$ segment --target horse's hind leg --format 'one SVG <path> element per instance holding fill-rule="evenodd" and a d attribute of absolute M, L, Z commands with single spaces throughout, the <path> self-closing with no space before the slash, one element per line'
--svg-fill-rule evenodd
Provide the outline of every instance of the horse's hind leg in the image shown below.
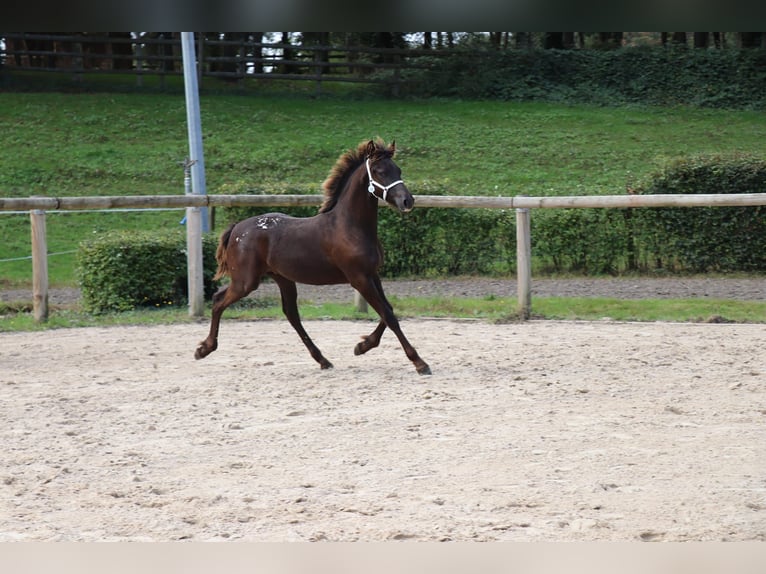
<path fill-rule="evenodd" d="M 245 289 L 240 283 L 232 281 L 230 284 L 222 286 L 213 296 L 213 303 L 210 330 L 207 338 L 200 343 L 195 352 L 195 359 L 200 359 L 205 357 L 217 349 L 217 340 L 221 316 L 223 312 L 226 308 L 246 295 L 254 289 Z"/>
<path fill-rule="evenodd" d="M 297 290 L 295 282 L 281 276 L 273 275 L 280 289 L 282 304 L 282 310 L 288 320 L 298 334 L 311 355 L 320 365 L 322 369 L 328 369 L 334 366 L 323 356 L 321 352 L 308 335 L 301 323 L 297 305 Z"/>

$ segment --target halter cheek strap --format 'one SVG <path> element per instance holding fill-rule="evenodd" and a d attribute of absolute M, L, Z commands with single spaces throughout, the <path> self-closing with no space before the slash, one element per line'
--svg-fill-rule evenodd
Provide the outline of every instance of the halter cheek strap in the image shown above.
<path fill-rule="evenodd" d="M 376 197 L 375 192 L 375 187 L 381 188 L 382 192 L 382 200 L 386 202 L 387 194 L 388 190 L 399 184 L 404 184 L 403 180 L 398 180 L 386 186 L 383 185 L 373 179 L 370 168 L 370 159 L 368 158 L 365 163 L 368 175 L 369 180 L 369 184 L 367 189 L 370 194 Z"/>

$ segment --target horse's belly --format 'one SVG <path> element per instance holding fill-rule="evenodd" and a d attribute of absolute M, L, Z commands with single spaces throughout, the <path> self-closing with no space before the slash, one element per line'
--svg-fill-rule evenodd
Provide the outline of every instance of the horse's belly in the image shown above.
<path fill-rule="evenodd" d="M 298 283 L 313 285 L 327 285 L 348 283 L 347 277 L 338 271 L 337 272 L 320 275 L 301 275 L 290 279 Z"/>
<path fill-rule="evenodd" d="M 281 241 L 272 245 L 268 259 L 268 267 L 270 271 L 298 283 L 318 285 L 346 283 L 347 279 L 344 274 L 327 256 L 318 246 L 303 242 L 299 248 L 297 244 L 290 244 L 290 242 Z"/>

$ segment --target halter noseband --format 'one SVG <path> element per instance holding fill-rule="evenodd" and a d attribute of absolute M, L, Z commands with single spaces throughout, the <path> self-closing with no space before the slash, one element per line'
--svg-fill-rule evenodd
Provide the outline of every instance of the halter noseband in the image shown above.
<path fill-rule="evenodd" d="M 370 168 L 370 158 L 367 158 L 365 163 L 368 175 L 369 180 L 369 184 L 367 190 L 370 194 L 376 197 L 375 192 L 375 187 L 382 189 L 382 200 L 386 202 L 387 194 L 388 190 L 395 186 L 399 184 L 404 184 L 403 180 L 398 180 L 386 186 L 385 186 L 378 182 L 373 179 Z"/>

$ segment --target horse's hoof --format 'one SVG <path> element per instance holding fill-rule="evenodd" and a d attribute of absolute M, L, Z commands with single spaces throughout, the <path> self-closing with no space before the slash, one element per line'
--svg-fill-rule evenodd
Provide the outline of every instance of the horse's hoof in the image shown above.
<path fill-rule="evenodd" d="M 217 346 L 209 347 L 203 343 L 196 348 L 194 356 L 196 360 L 204 358 L 216 349 Z"/>
<path fill-rule="evenodd" d="M 320 365 L 321 369 L 325 370 L 326 369 L 331 369 L 335 367 L 328 361 L 326 360 L 320 363 Z"/>
<path fill-rule="evenodd" d="M 417 370 L 418 374 L 423 375 L 431 375 L 432 373 L 431 369 L 430 368 L 427 364 L 423 364 L 422 366 L 417 368 Z"/>
<path fill-rule="evenodd" d="M 372 343 L 369 336 L 363 336 L 361 341 L 355 346 L 354 350 L 354 354 L 358 356 L 363 354 L 367 352 L 376 346 L 376 344 Z"/>

